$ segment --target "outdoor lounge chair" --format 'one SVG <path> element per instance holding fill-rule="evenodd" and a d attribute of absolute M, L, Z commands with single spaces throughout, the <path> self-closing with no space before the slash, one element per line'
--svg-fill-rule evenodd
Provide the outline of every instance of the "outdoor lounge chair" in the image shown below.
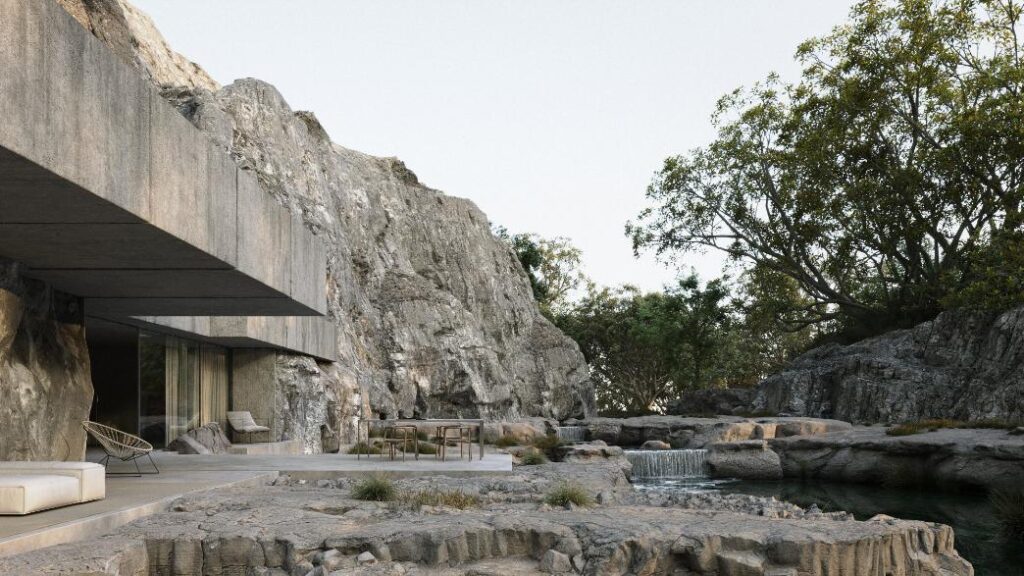
<path fill-rule="evenodd" d="M 159 474 L 159 470 L 152 458 L 151 453 L 154 448 L 151 444 L 139 437 L 102 424 L 90 421 L 82 421 L 83 428 L 98 441 L 106 454 L 100 463 L 105 468 L 112 457 L 124 462 L 131 462 L 135 465 L 137 477 L 143 474 Z M 138 458 L 148 457 L 155 472 L 142 472 L 138 464 Z M 107 475 L 127 475 L 131 473 L 118 472 L 114 473 L 108 471 Z"/>
<path fill-rule="evenodd" d="M 228 411 L 227 415 L 230 426 L 237 433 L 246 435 L 245 438 L 251 440 L 251 435 L 255 433 L 268 433 L 268 443 L 270 428 L 265 426 L 257 425 L 249 411 Z"/>

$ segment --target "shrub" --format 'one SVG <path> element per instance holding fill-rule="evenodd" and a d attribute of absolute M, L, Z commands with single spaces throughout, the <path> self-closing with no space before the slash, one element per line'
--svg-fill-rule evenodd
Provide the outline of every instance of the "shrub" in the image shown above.
<path fill-rule="evenodd" d="M 998 419 L 985 419 L 967 422 L 948 419 L 925 419 L 917 421 L 904 423 L 888 429 L 886 433 L 891 436 L 907 436 L 946 428 L 967 429 L 1013 429 L 1020 424 Z"/>
<path fill-rule="evenodd" d="M 1024 540 L 1024 488 L 1017 486 L 1009 486 L 992 489 L 989 498 L 992 510 L 1005 536 L 1016 540 Z"/>
<path fill-rule="evenodd" d="M 436 489 L 429 489 L 405 493 L 401 496 L 401 501 L 416 509 L 420 506 L 443 506 L 461 509 L 474 508 L 480 506 L 480 498 L 475 495 L 466 493 L 462 491 L 448 491 Z"/>
<path fill-rule="evenodd" d="M 547 457 L 541 452 L 535 449 L 529 449 L 520 456 L 520 465 L 526 466 L 539 465 L 549 462 L 548 461 Z"/>
<path fill-rule="evenodd" d="M 381 475 L 375 475 L 358 482 L 353 488 L 351 494 L 353 498 L 359 500 L 385 502 L 394 500 L 397 494 L 396 488 L 394 484 L 387 476 Z"/>
<path fill-rule="evenodd" d="M 566 482 L 560 485 L 547 494 L 545 501 L 548 504 L 554 506 L 567 507 L 571 504 L 577 506 L 585 507 L 591 505 L 593 501 L 589 494 L 579 485 Z"/>
<path fill-rule="evenodd" d="M 556 458 L 556 449 L 564 443 L 556 434 L 549 434 L 549 435 L 534 438 L 533 443 L 533 447 L 541 451 L 550 459 L 555 460 Z"/>
<path fill-rule="evenodd" d="M 506 448 L 519 445 L 519 441 L 512 435 L 506 434 L 495 440 L 494 445 L 500 448 Z"/>
<path fill-rule="evenodd" d="M 365 442 L 361 441 L 350 447 L 347 452 L 349 454 L 372 454 L 374 455 L 381 454 L 381 448 L 375 445 L 369 445 Z"/>

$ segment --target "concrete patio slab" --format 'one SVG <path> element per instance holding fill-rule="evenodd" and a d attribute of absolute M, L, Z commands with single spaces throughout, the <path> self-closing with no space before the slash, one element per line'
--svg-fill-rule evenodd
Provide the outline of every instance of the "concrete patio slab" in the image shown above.
<path fill-rule="evenodd" d="M 280 474 L 307 481 L 384 473 L 394 477 L 437 475 L 454 477 L 511 474 L 512 456 L 502 453 L 487 454 L 483 459 L 439 461 L 430 455 L 393 461 L 377 456 L 359 458 L 345 454 L 291 455 L 272 454 L 250 455 L 183 455 L 172 452 L 157 451 L 152 455 L 161 473 L 142 477 L 112 476 L 107 477 L 107 497 L 103 500 L 51 510 L 25 516 L 0 516 L 0 557 L 79 540 L 120 526 L 137 519 L 165 510 L 176 498 L 192 492 L 236 486 L 258 486 L 272 481 Z M 110 472 L 135 472 L 134 466 L 117 463 L 110 466 Z M 91 451 L 89 459 L 96 462 L 100 454 Z M 142 462 L 143 469 L 148 470 L 148 462 Z"/>

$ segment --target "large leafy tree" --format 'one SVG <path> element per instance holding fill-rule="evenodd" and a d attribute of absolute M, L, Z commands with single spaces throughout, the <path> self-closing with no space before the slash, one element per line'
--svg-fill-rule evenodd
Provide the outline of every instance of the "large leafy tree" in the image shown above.
<path fill-rule="evenodd" d="M 582 252 L 565 237 L 544 238 L 536 234 L 528 233 L 510 234 L 504 227 L 496 227 L 494 234 L 512 248 L 528 276 L 534 296 L 543 312 L 549 316 L 564 311 L 569 304 L 572 293 L 590 283 L 581 268 Z"/>
<path fill-rule="evenodd" d="M 1024 168 L 1024 74 L 1018 30 L 1022 6 L 1014 0 L 866 0 L 854 5 L 849 22 L 825 37 L 805 42 L 796 54 L 803 68 L 801 81 L 787 85 L 774 76 L 750 89 L 737 91 L 721 99 L 714 118 L 719 136 L 709 145 L 667 160 L 647 192 L 652 204 L 628 229 L 638 250 L 650 247 L 668 257 L 706 249 L 721 250 L 741 265 L 790 280 L 800 292 L 802 302 L 778 313 L 793 328 L 816 325 L 863 335 L 929 318 L 968 289 L 986 295 L 1010 286 L 1016 293 L 991 300 L 1001 305 L 1024 302 L 1019 270 L 1008 266 L 1001 253 L 1020 253 Z"/>
<path fill-rule="evenodd" d="M 643 293 L 633 287 L 593 289 L 573 307 L 556 317 L 556 324 L 578 342 L 590 366 L 596 385 L 598 407 L 603 412 L 645 413 L 662 411 L 667 401 L 684 389 L 708 386 L 720 377 L 720 356 L 725 349 L 732 318 L 727 286 L 721 281 L 712 281 L 702 288 L 695 277 L 688 277 L 666 292 Z"/>

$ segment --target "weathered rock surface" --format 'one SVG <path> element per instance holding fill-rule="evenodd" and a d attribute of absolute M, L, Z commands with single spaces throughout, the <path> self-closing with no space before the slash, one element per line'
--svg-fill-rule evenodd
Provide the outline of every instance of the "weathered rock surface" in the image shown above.
<path fill-rule="evenodd" d="M 783 477 L 783 471 L 779 455 L 768 448 L 766 440 L 750 440 L 738 442 L 710 444 L 707 460 L 708 467 L 712 476 L 720 478 L 736 478 L 756 480 L 775 480 Z"/>
<path fill-rule="evenodd" d="M 217 422 L 211 422 L 193 429 L 178 437 L 167 446 L 168 450 L 176 451 L 181 454 L 228 454 L 231 443 Z"/>
<path fill-rule="evenodd" d="M 685 391 L 677 398 L 669 403 L 667 413 L 688 416 L 741 415 L 752 412 L 752 403 L 757 391 L 753 388 L 734 388 L 732 389 L 706 389 Z"/>
<path fill-rule="evenodd" d="M 1024 475 L 1024 437 L 1010 434 L 1003 430 L 973 429 L 945 429 L 908 436 L 887 436 L 883 427 L 858 427 L 849 431 L 816 436 L 777 438 L 768 441 L 770 449 L 779 455 L 784 476 L 892 486 L 906 485 L 973 486 L 991 487 L 1018 484 Z"/>
<path fill-rule="evenodd" d="M 139 66 L 161 87 L 166 98 L 210 138 L 230 152 L 241 168 L 254 172 L 263 188 L 323 240 L 328 249 L 328 312 L 338 328 L 339 361 L 326 369 L 331 380 L 356 392 L 366 414 L 433 417 L 476 416 L 511 419 L 529 415 L 562 418 L 590 414 L 594 403 L 587 367 L 577 346 L 539 313 L 525 273 L 511 250 L 492 235 L 487 217 L 470 201 L 445 195 L 426 186 L 398 159 L 372 157 L 334 144 L 312 113 L 293 111 L 274 87 L 248 78 L 220 89 L 207 75 L 166 48 L 158 33 L 122 0 L 62 0 L 74 15 L 127 61 Z M 354 403 L 338 403 L 342 421 L 356 413 Z M 307 430 L 294 431 L 295 437 L 319 434 L 322 420 Z M 306 401 L 291 397 L 281 411 Z M 306 389 L 303 393 L 316 396 L 322 392 Z"/>
<path fill-rule="evenodd" d="M 969 420 L 996 418 L 1011 420 L 1024 420 L 1024 306 L 998 315 L 957 311 L 943 313 L 935 319 L 910 329 L 896 331 L 846 346 L 832 344 L 815 349 L 795 359 L 784 371 L 765 380 L 759 387 L 753 409 L 864 422 L 896 422 L 935 417 Z"/>
<path fill-rule="evenodd" d="M 399 490 L 417 490 L 439 486 L 482 495 L 481 507 L 464 510 L 357 501 L 349 497 L 352 481 L 344 478 L 315 487 L 294 481 L 257 489 L 215 491 L 183 497 L 172 504 L 171 511 L 146 518 L 85 543 L 53 548 L 0 560 L 0 574 L 145 574 L 184 574 L 228 575 L 245 573 L 283 575 L 330 574 L 511 575 L 566 571 L 591 575 L 676 574 L 731 576 L 755 574 L 864 574 L 956 576 L 974 574 L 970 565 L 955 552 L 952 529 L 942 525 L 882 518 L 860 523 L 841 513 L 826 514 L 759 497 L 704 494 L 671 496 L 654 491 L 616 490 L 624 475 L 607 464 L 530 466 L 507 478 L 419 478 L 399 481 Z M 545 490 L 568 476 L 581 476 L 587 490 L 611 494 L 605 503 L 586 509 L 553 509 L 539 502 Z"/>
<path fill-rule="evenodd" d="M 619 446 L 636 447 L 650 441 L 664 442 L 677 449 L 704 448 L 715 442 L 729 442 L 754 439 L 766 439 L 780 436 L 825 434 L 829 432 L 847 430 L 852 427 L 849 423 L 825 419 L 776 417 L 751 419 L 729 416 L 722 416 L 711 418 L 672 416 L 644 416 L 624 419 L 599 417 L 580 420 L 569 420 L 567 424 L 586 427 L 588 438 Z"/>
<path fill-rule="evenodd" d="M 80 422 L 88 419 L 93 393 L 81 300 L 54 291 L 44 283 L 23 278 L 18 265 L 0 260 L 0 460 L 84 460 L 86 436 Z"/>

